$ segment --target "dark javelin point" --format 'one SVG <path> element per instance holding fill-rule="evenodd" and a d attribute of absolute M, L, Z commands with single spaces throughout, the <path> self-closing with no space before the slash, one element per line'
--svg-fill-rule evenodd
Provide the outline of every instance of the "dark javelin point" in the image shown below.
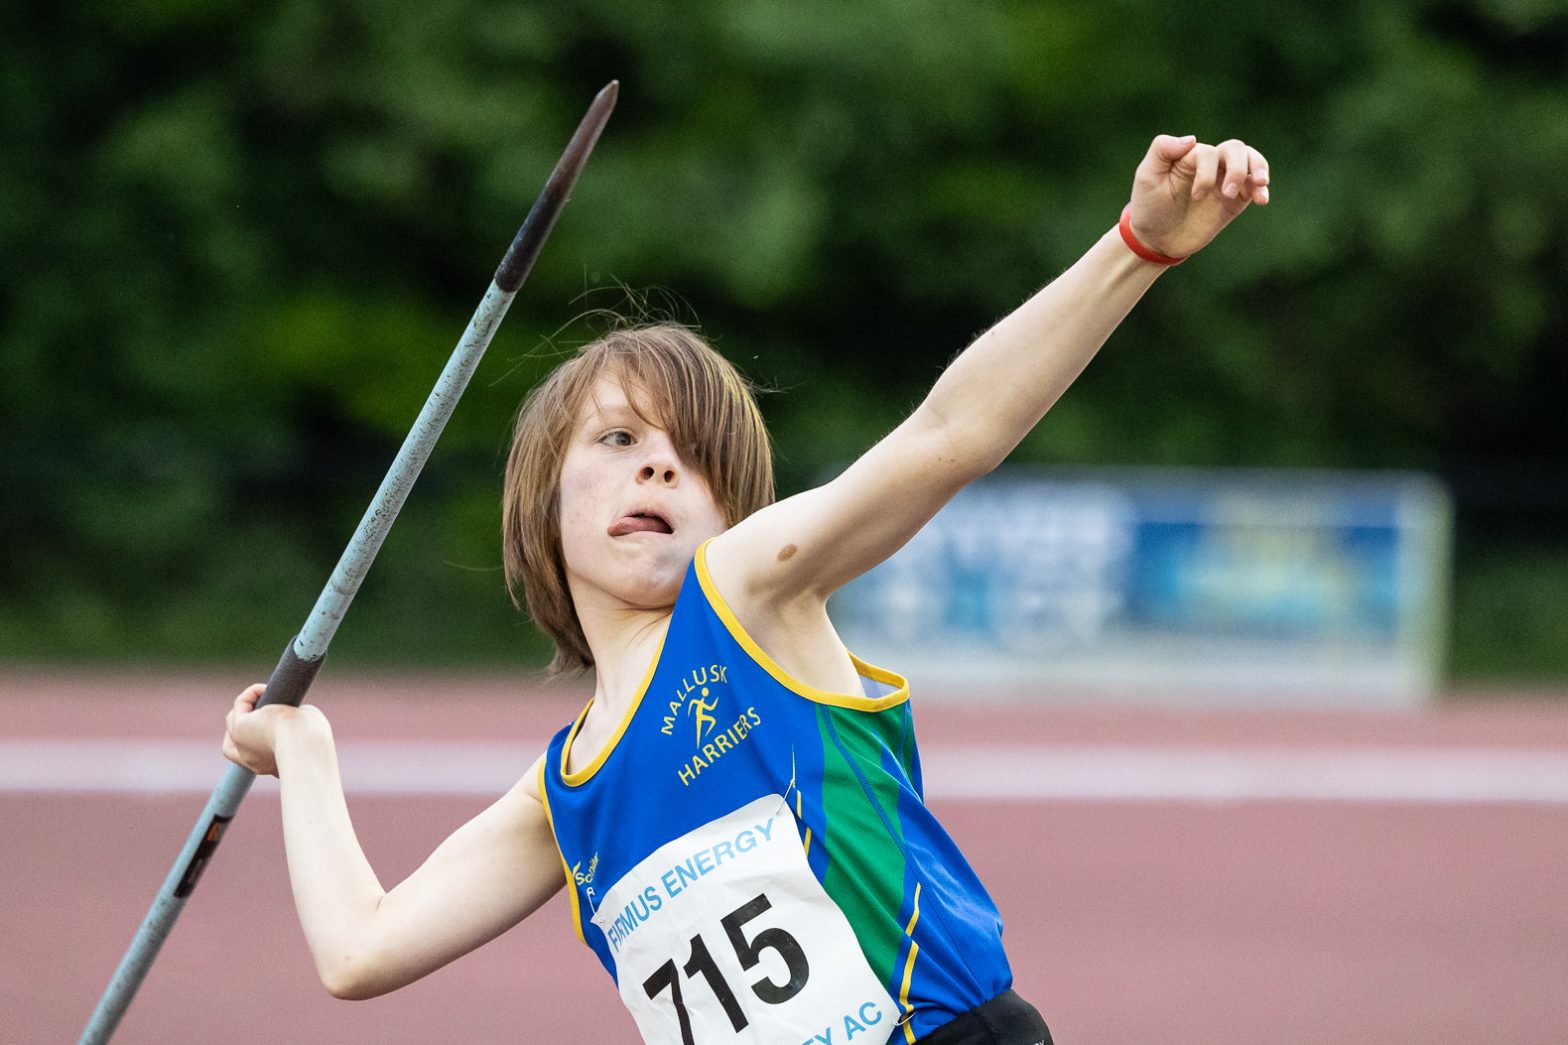
<path fill-rule="evenodd" d="M 531 270 L 545 241 L 570 195 L 571 190 L 613 110 L 618 94 L 618 81 L 612 81 L 597 94 L 495 273 L 494 282 L 503 292 L 516 293 Z"/>

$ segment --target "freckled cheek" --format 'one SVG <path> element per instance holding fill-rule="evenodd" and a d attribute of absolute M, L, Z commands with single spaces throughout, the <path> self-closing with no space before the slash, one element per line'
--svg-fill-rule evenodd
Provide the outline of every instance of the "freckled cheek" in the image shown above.
<path fill-rule="evenodd" d="M 560 481 L 559 502 L 560 522 L 564 534 L 589 523 L 594 513 L 594 506 L 597 502 L 595 495 L 595 487 L 590 477 L 572 474 L 568 471 L 563 473 Z"/>
<path fill-rule="evenodd" d="M 588 514 L 579 504 L 564 497 L 561 503 L 559 521 L 563 540 L 570 540 L 573 536 L 582 534 L 587 526 Z"/>
<path fill-rule="evenodd" d="M 604 536 L 603 523 L 597 523 L 592 498 L 587 496 L 581 483 L 574 485 L 563 477 L 560 493 L 559 521 L 563 559 L 570 574 L 588 570 L 601 558 L 602 547 L 595 538 Z"/>

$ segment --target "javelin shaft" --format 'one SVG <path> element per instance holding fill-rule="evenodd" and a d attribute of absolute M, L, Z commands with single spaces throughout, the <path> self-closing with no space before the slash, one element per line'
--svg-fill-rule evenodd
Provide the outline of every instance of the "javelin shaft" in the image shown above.
<path fill-rule="evenodd" d="M 388 471 L 292 647 L 301 662 L 318 662 L 325 654 L 333 636 L 456 405 L 515 295 L 492 282 Z M 288 694 L 273 695 L 271 685 L 260 704 L 288 702 Z"/>
<path fill-rule="evenodd" d="M 491 284 L 354 535 L 294 644 L 294 653 L 303 661 L 320 660 L 416 479 L 511 302 L 531 270 L 563 206 L 615 103 L 618 87 L 613 81 L 596 97 L 499 266 Z M 280 702 L 268 692 L 260 704 Z"/>
<path fill-rule="evenodd" d="M 335 632 L 509 306 L 531 270 L 615 104 L 619 86 L 613 81 L 596 96 L 502 261 L 488 289 L 302 629 L 285 650 L 257 706 L 280 703 L 299 706 L 319 668 Z M 80 1045 L 100 1045 L 110 1039 L 253 782 L 254 773 L 232 764 L 213 792 L 80 1038 Z"/>

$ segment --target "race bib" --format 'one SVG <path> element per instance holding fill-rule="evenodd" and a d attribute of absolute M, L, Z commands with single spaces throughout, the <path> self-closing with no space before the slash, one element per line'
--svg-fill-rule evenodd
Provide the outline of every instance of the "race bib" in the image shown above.
<path fill-rule="evenodd" d="M 703 1045 L 734 1042 L 773 1045 L 883 1045 L 896 1029 L 897 1007 L 867 962 L 847 920 L 810 871 L 795 823 L 782 797 L 775 794 L 755 801 L 660 847 L 609 888 L 591 918 L 605 934 L 615 961 L 620 994 L 649 1045 Z"/>

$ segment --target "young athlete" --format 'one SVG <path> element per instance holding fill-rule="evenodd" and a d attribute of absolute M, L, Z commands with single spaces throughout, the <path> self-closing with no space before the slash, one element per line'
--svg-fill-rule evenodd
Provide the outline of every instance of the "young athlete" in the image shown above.
<path fill-rule="evenodd" d="M 506 931 L 567 884 L 575 931 L 606 966 L 646 1040 L 658 1043 L 835 1041 L 1036 1044 L 1050 1041 L 1040 1014 L 1012 992 L 999 915 L 975 874 L 925 806 L 904 678 L 856 659 L 838 639 L 824 606 L 830 593 L 891 555 L 965 484 L 995 468 L 1047 411 L 1162 270 L 1202 247 L 1250 203 L 1268 203 L 1268 166 L 1261 153 L 1236 140 L 1213 146 L 1161 135 L 1139 165 L 1124 217 L 1076 264 L 961 353 L 909 418 L 832 482 L 773 505 L 769 440 L 745 381 L 692 332 L 672 325 L 617 332 L 585 348 L 530 395 L 520 413 L 507 473 L 503 523 L 508 581 L 557 646 L 552 669 L 594 668 L 593 699 L 508 794 L 449 837 L 405 882 L 384 891 L 357 844 L 343 798 L 329 725 L 314 706 L 254 708 L 261 685 L 241 693 L 228 717 L 224 754 L 252 770 L 281 777 L 284 835 L 297 908 L 322 980 L 335 996 L 364 998 L 400 987 Z"/>

